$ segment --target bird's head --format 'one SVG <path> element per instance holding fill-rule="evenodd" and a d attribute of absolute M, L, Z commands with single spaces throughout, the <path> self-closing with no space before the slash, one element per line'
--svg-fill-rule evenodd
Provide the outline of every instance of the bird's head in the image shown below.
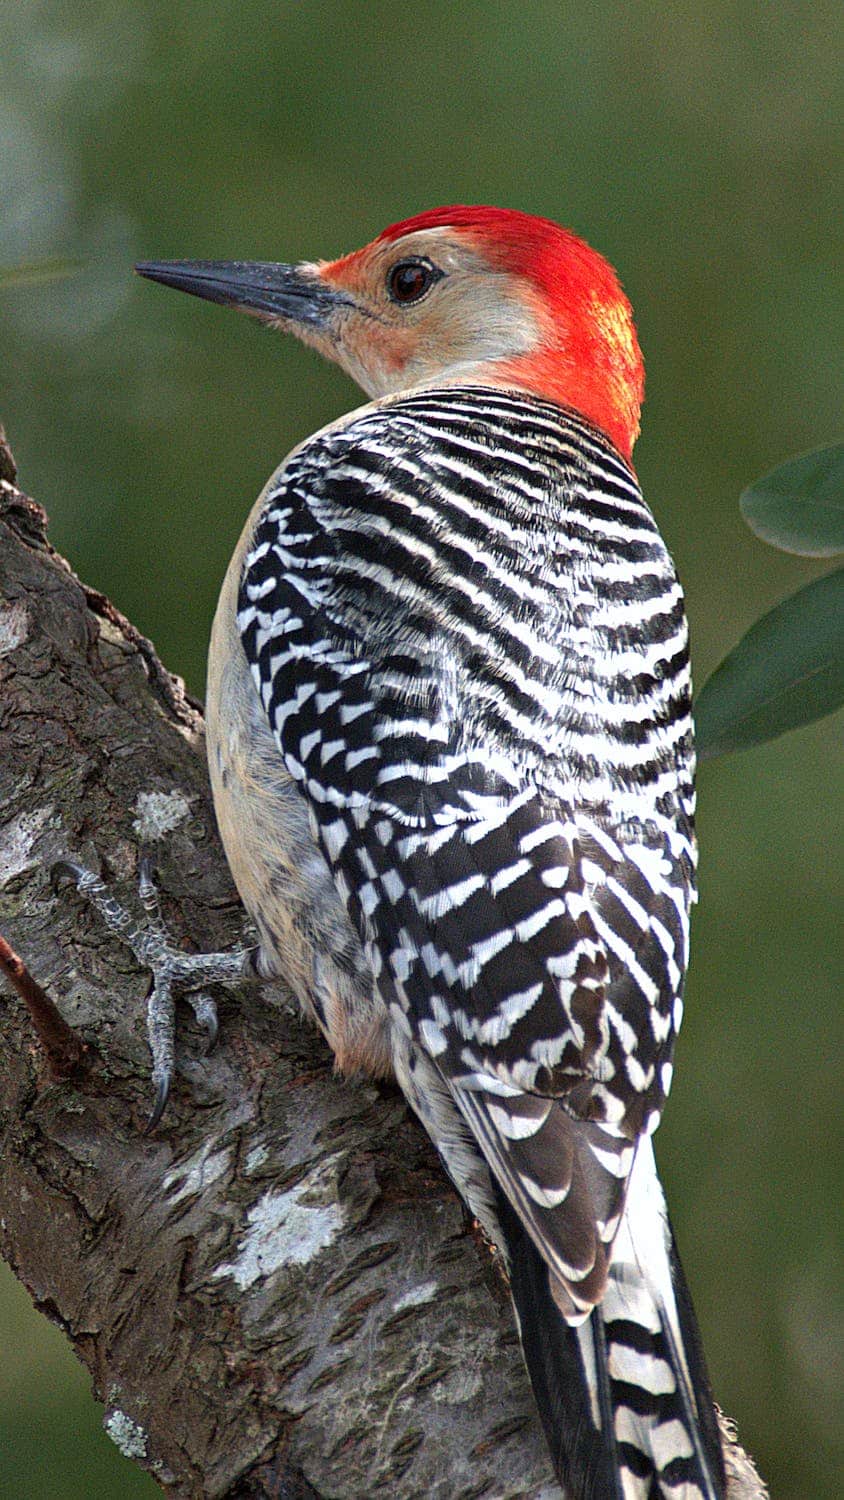
<path fill-rule="evenodd" d="M 378 397 L 419 385 L 472 383 L 522 389 L 578 410 L 608 435 L 628 460 L 638 432 L 643 388 L 643 366 L 630 306 L 609 263 L 577 237 L 547 219 L 496 208 L 457 206 L 432 210 L 389 227 L 366 247 L 336 260 L 294 265 L 248 262 L 147 262 L 136 267 L 140 274 L 216 302 L 232 305 L 301 338 L 345 369 L 370 396 Z"/>

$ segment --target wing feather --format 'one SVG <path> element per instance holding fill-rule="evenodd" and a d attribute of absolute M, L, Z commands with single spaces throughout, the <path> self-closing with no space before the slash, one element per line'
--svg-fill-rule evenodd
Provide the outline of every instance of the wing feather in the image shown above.
<path fill-rule="evenodd" d="M 600 830 L 588 830 L 572 789 L 558 784 L 555 714 L 561 701 L 558 657 L 540 647 L 560 608 L 558 587 L 520 602 L 535 648 L 531 678 L 520 666 L 518 694 L 498 658 L 472 669 L 491 594 L 477 593 L 471 572 L 458 598 L 442 593 L 433 550 L 388 534 L 381 513 L 388 501 L 382 458 L 378 457 L 378 506 L 366 505 L 366 478 L 342 478 L 355 442 L 343 434 L 306 444 L 278 476 L 256 527 L 241 584 L 238 619 L 255 684 L 287 767 L 308 800 L 315 831 L 365 948 L 385 1002 L 428 1054 L 502 1190 L 550 1268 L 553 1292 L 564 1315 L 579 1322 L 602 1295 L 633 1156 L 632 1142 L 663 1085 L 624 1060 L 652 1025 L 655 1056 L 668 1033 L 658 1034 L 677 989 L 671 970 L 684 968 L 678 911 Z M 506 694 L 527 715 L 529 683 L 549 743 L 507 722 Z M 420 499 L 440 526 L 438 491 L 414 453 Z M 359 418 L 359 431 L 385 445 L 385 418 Z M 330 443 L 345 445 L 343 462 L 332 472 Z M 437 633 L 438 603 L 454 627 Z M 413 500 L 405 472 L 402 505 Z"/>

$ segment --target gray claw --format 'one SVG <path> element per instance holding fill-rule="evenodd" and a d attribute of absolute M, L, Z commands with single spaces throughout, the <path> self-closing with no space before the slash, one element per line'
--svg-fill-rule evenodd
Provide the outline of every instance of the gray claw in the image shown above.
<path fill-rule="evenodd" d="M 152 1111 L 143 1132 L 145 1136 L 151 1134 L 160 1122 L 165 1111 L 170 1093 L 171 1079 L 170 1075 L 165 1075 L 158 1083 L 155 1100 Z"/>
<path fill-rule="evenodd" d="M 77 885 L 86 873 L 85 867 L 67 857 L 62 857 L 54 862 L 48 871 L 54 890 L 58 889 L 59 880 L 64 876 L 72 878 Z"/>
<path fill-rule="evenodd" d="M 209 995 L 203 994 L 189 995 L 184 996 L 193 1010 L 197 1021 L 206 1033 L 206 1051 L 212 1050 L 217 1040 L 219 1032 L 219 1025 L 216 1005 L 214 1001 Z"/>

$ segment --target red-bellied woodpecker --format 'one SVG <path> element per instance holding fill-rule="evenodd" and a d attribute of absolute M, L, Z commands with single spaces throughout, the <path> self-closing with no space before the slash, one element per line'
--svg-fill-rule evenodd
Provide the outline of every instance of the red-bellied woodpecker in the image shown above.
<path fill-rule="evenodd" d="M 715 1500 L 726 1493 L 721 1444 L 692 1308 L 669 1227 L 650 1142 L 668 1091 L 686 967 L 695 864 L 692 721 L 684 602 L 671 561 L 630 466 L 643 390 L 642 363 L 629 305 L 609 264 L 577 238 L 547 220 L 487 207 L 437 209 L 391 227 L 364 249 L 328 264 L 177 262 L 139 265 L 143 276 L 250 313 L 303 339 L 346 369 L 374 400 L 306 440 L 285 459 L 252 510 L 226 576 L 213 629 L 208 682 L 208 752 L 218 822 L 236 883 L 259 932 L 259 971 L 284 976 L 327 1037 L 343 1070 L 395 1075 L 467 1202 L 507 1261 L 527 1365 L 559 1476 L 572 1496 L 611 1500 Z M 152 1018 L 160 1100 L 166 1093 L 173 1038 Z M 230 972 L 182 958 L 177 981 Z"/>

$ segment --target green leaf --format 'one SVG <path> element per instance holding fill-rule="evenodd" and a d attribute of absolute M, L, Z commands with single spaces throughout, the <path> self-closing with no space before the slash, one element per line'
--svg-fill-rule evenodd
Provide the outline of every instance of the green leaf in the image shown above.
<path fill-rule="evenodd" d="M 747 488 L 739 498 L 742 514 L 750 529 L 765 541 L 783 550 L 801 555 L 823 557 L 844 551 L 844 445 L 839 444 L 815 450 L 785 463 Z"/>
<path fill-rule="evenodd" d="M 708 679 L 696 701 L 695 712 L 698 752 L 702 760 L 759 744 L 832 712 L 844 702 L 844 567 L 806 586 L 758 620 Z"/>

